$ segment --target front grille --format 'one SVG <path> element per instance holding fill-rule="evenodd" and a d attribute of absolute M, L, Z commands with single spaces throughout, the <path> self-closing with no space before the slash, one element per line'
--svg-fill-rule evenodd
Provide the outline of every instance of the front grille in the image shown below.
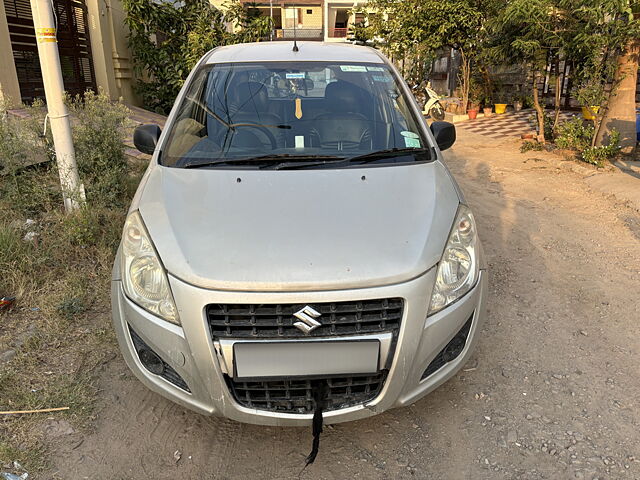
<path fill-rule="evenodd" d="M 314 413 L 314 404 L 312 396 L 312 383 L 325 382 L 328 388 L 325 403 L 325 410 L 335 410 L 363 404 L 376 398 L 382 389 L 388 372 L 384 370 L 373 375 L 364 375 L 315 379 L 300 379 L 260 381 L 238 381 L 227 376 L 226 378 L 230 391 L 237 402 L 244 407 L 275 412 L 301 414 Z"/>
<path fill-rule="evenodd" d="M 294 337 L 321 337 L 351 335 L 387 332 L 393 332 L 395 338 L 400 327 L 403 311 L 403 300 L 398 298 L 355 301 L 302 304 L 211 304 L 206 307 L 206 312 L 213 338 L 271 338 Z M 305 307 L 309 306 L 322 315 L 317 319 L 322 325 L 306 334 L 293 325 L 299 320 L 292 315 Z"/>

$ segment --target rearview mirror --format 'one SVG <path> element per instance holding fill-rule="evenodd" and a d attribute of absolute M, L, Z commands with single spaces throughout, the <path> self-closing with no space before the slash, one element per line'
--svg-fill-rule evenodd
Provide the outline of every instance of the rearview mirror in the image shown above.
<path fill-rule="evenodd" d="M 434 121 L 430 127 L 431 130 L 434 135 L 436 142 L 438 146 L 441 151 L 445 150 L 449 148 L 454 144 L 456 139 L 456 135 L 455 126 L 451 123 L 444 121 Z"/>
<path fill-rule="evenodd" d="M 140 152 L 152 155 L 158 142 L 161 132 L 161 128 L 156 124 L 144 124 L 139 126 L 134 130 L 133 141 L 134 145 Z"/>

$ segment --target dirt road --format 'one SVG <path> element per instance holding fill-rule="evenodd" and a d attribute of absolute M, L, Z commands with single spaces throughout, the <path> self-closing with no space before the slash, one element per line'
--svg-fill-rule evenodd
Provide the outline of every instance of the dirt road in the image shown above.
<path fill-rule="evenodd" d="M 502 144 L 467 134 L 445 156 L 476 214 L 491 272 L 489 317 L 473 359 L 454 379 L 412 407 L 393 411 L 366 420 L 329 427 L 323 436 L 318 460 L 299 477 L 308 479 L 391 478 L 449 479 L 640 478 L 640 241 L 640 214 L 589 189 L 577 174 L 558 169 L 547 153 L 519 154 L 515 141 Z M 102 397 L 95 431 L 89 435 L 73 434 L 57 438 L 56 469 L 49 477 L 69 479 L 246 479 L 297 478 L 310 445 L 310 429 L 257 427 L 193 414 L 146 390 L 117 358 L 109 363 L 101 380 Z"/>

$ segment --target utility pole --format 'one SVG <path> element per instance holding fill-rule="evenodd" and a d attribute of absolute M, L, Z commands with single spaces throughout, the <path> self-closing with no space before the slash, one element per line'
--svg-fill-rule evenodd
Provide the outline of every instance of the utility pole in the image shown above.
<path fill-rule="evenodd" d="M 84 187 L 81 183 L 79 177 L 72 138 L 69 114 L 63 99 L 64 88 L 57 42 L 56 22 L 53 10 L 53 0 L 31 0 L 31 6 L 37 41 L 39 59 L 42 74 L 49 120 L 53 138 L 65 209 L 68 213 L 79 208 L 86 201 Z"/>
<path fill-rule="evenodd" d="M 270 41 L 273 41 L 274 31 L 273 11 L 273 0 L 270 0 L 270 12 L 271 24 Z"/>

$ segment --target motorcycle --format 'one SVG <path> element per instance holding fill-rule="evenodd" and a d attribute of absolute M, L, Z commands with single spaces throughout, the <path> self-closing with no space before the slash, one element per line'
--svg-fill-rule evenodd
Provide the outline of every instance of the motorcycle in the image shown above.
<path fill-rule="evenodd" d="M 412 88 L 414 95 L 420 104 L 423 105 L 423 115 L 429 115 L 434 120 L 440 121 L 445 119 L 445 111 L 439 100 L 440 98 L 438 94 L 431 88 L 430 81 L 425 86 L 424 84 L 414 85 Z"/>

